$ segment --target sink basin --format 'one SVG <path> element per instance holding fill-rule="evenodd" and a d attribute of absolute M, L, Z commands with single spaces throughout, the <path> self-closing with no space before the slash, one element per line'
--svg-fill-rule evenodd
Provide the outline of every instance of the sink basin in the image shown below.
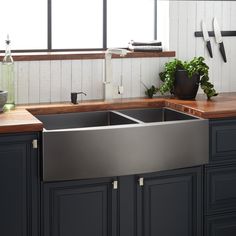
<path fill-rule="evenodd" d="M 138 123 L 132 119 L 131 119 L 121 115 L 114 113 L 116 112 L 106 111 L 99 111 L 95 112 L 90 112 L 72 113 L 56 114 L 44 115 L 40 115 L 36 116 L 43 124 L 46 130 L 67 129 L 90 127 L 107 126 L 114 125 L 131 124 Z"/>
<path fill-rule="evenodd" d="M 43 132 L 43 181 L 72 180 L 138 174 L 189 167 L 208 163 L 209 143 L 209 133 L 208 120 L 198 118 L 180 112 L 165 108 L 133 109 L 117 111 L 86 112 L 76 113 L 45 115 L 36 116 L 43 122 L 45 128 Z"/>
<path fill-rule="evenodd" d="M 165 108 L 155 108 L 151 109 L 149 108 L 145 108 L 143 109 L 136 109 L 122 110 L 118 111 L 121 112 L 121 113 L 137 119 L 147 123 L 154 122 L 172 121 L 185 120 L 190 120 L 197 119 L 197 118 L 171 109 Z"/>

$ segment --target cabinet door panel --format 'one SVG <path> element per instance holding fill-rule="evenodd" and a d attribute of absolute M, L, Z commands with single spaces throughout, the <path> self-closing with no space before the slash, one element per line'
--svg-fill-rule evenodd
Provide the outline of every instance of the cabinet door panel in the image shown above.
<path fill-rule="evenodd" d="M 95 180 L 91 181 L 72 181 L 53 183 L 45 183 L 43 187 L 44 189 L 44 235 L 47 236 L 79 236 L 77 235 L 86 236 L 109 236 L 113 234 L 112 223 L 114 216 L 112 212 L 112 206 L 113 202 L 112 198 L 116 191 L 117 190 L 112 190 L 112 186 L 111 181 L 98 183 Z"/>
<path fill-rule="evenodd" d="M 207 167 L 206 170 L 206 214 L 212 214 L 220 212 L 231 212 L 236 209 L 236 187 L 235 189 L 236 181 L 236 165 L 227 165 L 225 166 L 219 166 Z"/>
<path fill-rule="evenodd" d="M 26 154 L 24 145 L 14 145 L 14 149 L 12 145 L 5 145 L 0 147 L 0 165 L 1 169 L 0 174 L 0 184 L 1 188 L 0 201 L 0 211 L 1 225 L 0 230 L 2 235 L 11 235 L 18 236 L 27 235 L 27 223 L 26 218 L 27 214 L 26 191 L 27 178 L 26 173 L 27 160 L 26 159 L 27 155 Z"/>
<path fill-rule="evenodd" d="M 139 235 L 150 236 L 154 236 L 158 235 L 163 236 L 177 236 L 175 235 L 188 236 L 201 235 L 201 200 L 201 173 L 200 169 L 193 169 L 192 172 L 184 170 L 173 172 L 163 176 L 154 176 L 150 178 L 144 178 L 144 184 L 142 196 L 143 208 L 143 219 L 142 223 L 143 227 L 141 234 L 139 231 Z"/>
<path fill-rule="evenodd" d="M 229 160 L 236 161 L 236 141 L 235 143 L 236 137 L 236 121 L 234 120 L 221 120 L 217 121 L 211 121 L 210 124 L 210 161 L 213 162 L 218 161 L 216 162 Z"/>
<path fill-rule="evenodd" d="M 210 216 L 206 217 L 206 231 L 205 235 L 208 236 L 235 236 L 236 234 L 236 215 L 235 213 L 233 214 L 226 214 L 222 215 Z"/>
<path fill-rule="evenodd" d="M 38 164 L 38 150 L 32 149 L 32 140 L 38 136 L 22 134 L 23 135 L 0 135 L 0 187 L 1 191 L 0 198 L 0 235 L 13 236 L 39 236 L 39 187 Z"/>

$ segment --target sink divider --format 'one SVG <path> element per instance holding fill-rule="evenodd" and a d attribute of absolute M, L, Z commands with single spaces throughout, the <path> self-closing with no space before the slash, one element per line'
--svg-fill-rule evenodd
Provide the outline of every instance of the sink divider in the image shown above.
<path fill-rule="evenodd" d="M 141 124 L 146 123 L 142 121 L 134 118 L 130 116 L 124 114 L 120 112 L 112 110 L 110 110 L 110 112 L 123 117 L 127 119 L 131 120 L 139 124 Z"/>

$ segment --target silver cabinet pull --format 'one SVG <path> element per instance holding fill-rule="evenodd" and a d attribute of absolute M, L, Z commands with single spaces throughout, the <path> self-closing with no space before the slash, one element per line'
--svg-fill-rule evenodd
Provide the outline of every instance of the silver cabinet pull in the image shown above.
<path fill-rule="evenodd" d="M 35 138 L 32 142 L 33 149 L 37 149 L 38 147 L 38 140 L 36 139 Z"/>
<path fill-rule="evenodd" d="M 139 185 L 140 186 L 144 186 L 144 178 L 142 177 L 138 179 Z"/>
<path fill-rule="evenodd" d="M 114 189 L 118 189 L 118 181 L 116 180 L 112 182 L 113 188 Z"/>

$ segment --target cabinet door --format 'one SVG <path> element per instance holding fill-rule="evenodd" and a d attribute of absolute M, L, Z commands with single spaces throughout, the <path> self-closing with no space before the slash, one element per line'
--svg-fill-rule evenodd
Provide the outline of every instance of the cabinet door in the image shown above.
<path fill-rule="evenodd" d="M 202 235 L 202 169 L 200 168 L 193 168 L 167 172 L 145 176 L 140 176 L 144 178 L 143 186 L 138 186 L 138 236 L 174 236 L 178 235 L 185 236 L 198 236 Z"/>
<path fill-rule="evenodd" d="M 206 205 L 205 209 L 207 215 L 214 214 L 218 213 L 231 212 L 236 210 L 236 187 L 235 189 L 236 181 L 236 164 L 228 164 L 230 165 L 214 166 L 206 166 L 205 183 L 205 187 L 206 187 L 205 191 L 206 195 L 205 197 Z"/>
<path fill-rule="evenodd" d="M 48 236 L 116 236 L 116 218 L 117 198 L 116 200 L 117 190 L 112 187 L 112 179 L 91 180 L 71 181 L 52 183 L 44 183 L 43 186 L 44 230 L 43 235 Z"/>
<path fill-rule="evenodd" d="M 0 198 L 0 235 L 9 236 L 39 236 L 39 226 L 38 228 L 39 220 L 39 189 L 40 185 L 38 167 L 38 150 L 32 148 L 32 140 L 38 137 L 36 135 L 19 134 L 21 135 L 0 135 L 0 187 L 1 191 Z"/>
<path fill-rule="evenodd" d="M 236 161 L 236 141 L 235 143 L 236 135 L 236 120 L 234 119 L 225 119 L 223 120 L 218 120 L 210 121 L 210 161 L 211 163 L 218 162 L 223 162 L 228 160 L 231 161 Z"/>
<path fill-rule="evenodd" d="M 206 217 L 206 224 L 205 235 L 208 236 L 235 236 L 236 234 L 236 214 L 234 213 L 231 213 L 227 214 L 215 215 Z"/>

